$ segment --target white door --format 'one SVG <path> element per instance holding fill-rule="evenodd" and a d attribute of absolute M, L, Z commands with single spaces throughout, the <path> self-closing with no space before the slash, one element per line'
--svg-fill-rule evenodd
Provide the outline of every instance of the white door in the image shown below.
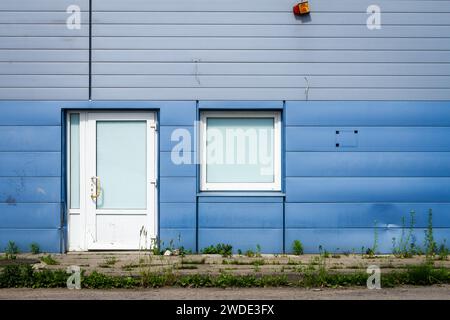
<path fill-rule="evenodd" d="M 155 134 L 156 126 L 154 113 L 89 112 L 86 114 L 85 169 L 84 181 L 85 187 L 85 242 L 87 250 L 135 250 L 149 244 L 143 240 L 142 230 L 146 231 L 148 239 L 156 236 L 157 225 L 156 204 L 156 153 Z"/>

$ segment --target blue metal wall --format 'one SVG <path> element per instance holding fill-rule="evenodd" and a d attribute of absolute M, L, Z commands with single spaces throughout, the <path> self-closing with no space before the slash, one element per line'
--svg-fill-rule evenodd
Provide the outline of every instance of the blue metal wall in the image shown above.
<path fill-rule="evenodd" d="M 61 171 L 61 111 L 57 103 L 40 103 L 0 102 L 0 251 L 4 248 L 9 240 L 16 242 L 22 250 L 27 250 L 30 243 L 35 242 L 39 243 L 43 251 L 61 251 Z"/>
<path fill-rule="evenodd" d="M 23 0 L 7 1 L 0 1 L 0 99 L 11 100 L 228 100 L 450 100 L 449 84 L 450 80 L 450 0 L 445 0 L 343 0 L 310 0 L 311 14 L 300 18 L 292 14 L 293 0 L 126 0 Z M 368 7 L 375 4 L 381 9 L 381 29 L 367 29 Z M 66 21 L 72 15 L 66 11 L 70 5 L 80 6 L 80 28 L 66 28 Z"/>
<path fill-rule="evenodd" d="M 329 250 L 360 251 L 363 246 L 367 248 L 373 245 L 375 223 L 378 229 L 380 251 L 389 252 L 392 248 L 392 237 L 400 238 L 402 217 L 409 219 L 410 210 L 416 211 L 418 245 L 422 243 L 428 208 L 432 209 L 436 236 L 441 241 L 450 238 L 450 161 L 450 104 L 446 102 L 437 103 L 424 102 L 286 102 L 286 243 L 290 244 L 295 239 L 303 240 L 307 251 L 316 251 L 320 245 Z"/>
<path fill-rule="evenodd" d="M 293 240 L 298 239 L 304 243 L 307 252 L 318 252 L 319 245 L 330 251 L 358 251 L 373 245 L 375 222 L 381 251 L 390 253 L 393 237 L 400 238 L 402 217 L 408 218 L 410 209 L 416 211 L 416 235 L 421 245 L 427 222 L 427 210 L 432 208 L 436 240 L 450 239 L 450 102 L 322 102 L 276 101 L 270 102 L 173 101 L 136 102 L 130 101 L 80 102 L 22 102 L 0 101 L 0 249 L 4 248 L 9 240 L 15 241 L 25 251 L 31 242 L 38 242 L 44 251 L 55 252 L 64 251 L 64 181 L 62 116 L 64 109 L 131 109 L 145 109 L 159 111 L 160 178 L 159 189 L 160 236 L 166 245 L 172 240 L 176 244 L 194 250 L 221 242 L 232 244 L 235 250 L 255 249 L 259 244 L 264 252 L 290 251 Z M 201 111 L 213 109 L 260 109 L 283 110 L 283 193 L 250 192 L 246 193 L 226 192 L 203 193 L 198 190 L 198 167 L 193 164 L 175 166 L 170 159 L 170 152 L 177 141 L 171 141 L 173 129 L 184 128 L 192 132 L 192 145 L 194 146 L 194 123 Z"/>

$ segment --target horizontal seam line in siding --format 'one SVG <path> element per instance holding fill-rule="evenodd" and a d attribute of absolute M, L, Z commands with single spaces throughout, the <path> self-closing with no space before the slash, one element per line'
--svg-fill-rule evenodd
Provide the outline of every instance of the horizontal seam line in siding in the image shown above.
<path fill-rule="evenodd" d="M 293 12 L 290 10 L 186 10 L 182 12 L 193 13 L 229 13 L 233 14 L 238 13 L 267 14 L 289 14 Z M 121 9 L 113 10 L 97 10 L 93 9 L 93 14 L 98 13 L 173 13 L 173 10 L 145 10 L 141 11 Z M 450 13 L 450 11 L 418 11 L 383 11 L 383 13 L 398 14 L 441 14 Z M 314 9 L 314 13 L 353 14 L 367 14 L 367 12 L 363 10 L 359 11 L 347 11 L 325 10 L 319 11 Z M 28 10 L 24 12 L 36 12 L 33 10 Z M 1 12 L 12 12 L 6 10 Z M 43 11 L 46 12 L 54 12 L 52 11 Z"/>
<path fill-rule="evenodd" d="M 448 150 L 441 151 L 439 150 L 421 150 L 423 151 L 419 150 L 421 149 L 411 150 L 393 151 L 385 149 L 375 150 L 350 150 L 341 150 L 343 151 L 337 150 L 310 150 L 305 148 L 304 150 L 298 150 L 298 151 L 290 149 L 286 152 L 313 153 L 331 152 L 338 153 L 336 152 L 342 153 L 346 152 L 363 153 L 382 153 L 386 152 L 399 153 L 429 153 L 427 152 L 434 153 L 441 152 L 448 153 L 450 150 L 450 146 Z M 331 149 L 334 146 L 330 146 Z"/>
<path fill-rule="evenodd" d="M 175 178 L 190 177 L 195 178 L 196 176 L 195 174 L 189 175 L 164 175 L 160 174 L 161 179 L 162 178 L 166 178 L 171 177 Z"/>
<path fill-rule="evenodd" d="M 253 39 L 255 38 L 262 39 L 324 39 L 322 38 L 329 39 L 450 39 L 450 37 L 440 36 L 364 36 L 301 36 L 265 36 L 257 35 L 251 36 L 225 35 L 204 36 L 200 35 L 182 35 L 184 34 L 176 35 L 135 35 L 131 34 L 111 35 L 95 35 L 92 37 L 93 39 L 98 38 L 215 38 L 222 39 L 220 38 L 239 39 Z M 52 36 L 48 35 L 38 36 L 30 35 L 32 36 L 0 36 L 0 38 L 18 37 L 25 38 L 37 38 L 41 37 L 52 38 L 62 38 L 66 37 L 75 38 L 84 38 L 89 36 Z"/>
<path fill-rule="evenodd" d="M 20 87 L 14 86 L 0 86 L 0 89 L 85 89 L 89 87 L 80 87 L 76 86 L 64 87 L 57 87 L 41 86 L 38 85 L 36 86 L 29 85 L 31 86 L 24 86 Z M 1 77 L 1 73 L 0 75 Z"/>
<path fill-rule="evenodd" d="M 374 61 L 369 63 L 374 65 L 381 64 L 397 64 L 401 65 L 434 64 L 450 65 L 450 62 L 382 62 Z M 237 61 L 235 62 L 224 62 L 224 64 L 265 64 L 265 63 L 277 65 L 278 64 L 284 64 L 288 65 L 297 64 L 307 64 L 304 62 L 285 62 L 283 61 L 265 62 L 254 61 L 250 62 Z M 220 64 L 220 62 L 214 61 L 201 61 L 197 62 L 189 61 L 159 61 L 155 64 L 197 64 L 201 65 L 216 64 Z M 325 65 L 336 64 L 363 65 L 370 64 L 367 62 L 308 62 L 308 64 L 323 64 Z M 26 62 L 18 62 L 8 63 L 8 65 L 25 64 L 36 63 L 32 61 L 28 61 Z M 129 64 L 133 65 L 142 63 L 138 61 L 130 61 L 128 62 L 115 62 L 116 63 Z M 60 64 L 66 62 L 58 62 L 45 62 L 52 64 Z M 114 62 L 96 62 L 99 64 L 103 64 L 114 63 Z M 143 62 L 146 64 L 150 64 L 150 62 Z"/>
<path fill-rule="evenodd" d="M 295 87 L 291 86 L 281 86 L 277 87 L 273 86 L 260 86 L 256 87 L 250 86 L 243 86 L 235 87 L 223 85 L 221 86 L 204 86 L 198 87 L 194 85 L 190 86 L 148 86 L 144 87 L 140 86 L 129 86 L 125 87 L 111 86 L 97 86 L 93 85 L 93 88 L 102 89 L 169 89 L 262 89 L 302 89 L 306 87 L 302 86 Z M 387 87 L 377 87 L 379 86 L 369 87 L 350 86 L 342 87 L 316 86 L 310 86 L 309 89 L 374 89 L 372 90 L 381 89 L 397 89 L 418 90 L 416 89 L 425 90 L 443 90 L 450 89 L 450 85 L 449 87 L 438 86 L 422 88 L 424 87 L 401 87 L 397 86 Z M 33 88 L 43 88 L 50 89 L 52 88 L 63 89 L 63 87 L 41 87 L 37 86 L 23 87 L 12 87 L 4 86 L 0 88 L 20 89 Z M 65 87 L 66 89 L 73 88 L 80 88 L 78 87 Z"/>
<path fill-rule="evenodd" d="M 38 149 L 40 150 L 1 150 L 0 153 L 28 153 L 32 152 L 49 153 L 60 153 L 63 151 L 59 150 L 42 150 Z M 1 125 L 0 128 L 2 127 Z"/>
<path fill-rule="evenodd" d="M 189 60 L 164 60 L 155 58 L 151 60 L 132 60 L 136 63 L 144 64 L 145 63 L 181 63 L 193 63 Z M 231 60 L 211 60 L 207 62 L 212 63 L 221 63 L 225 64 L 238 63 L 256 63 L 256 62 L 248 60 Z M 95 63 L 129 63 L 129 60 L 118 60 L 96 59 Z M 312 61 L 305 59 L 300 60 L 286 60 L 285 64 L 286 63 L 321 63 L 323 62 Z M 450 63 L 450 56 L 448 61 L 442 60 L 438 62 L 416 62 L 412 61 L 407 63 L 414 64 L 429 64 L 427 63 L 443 64 Z M 261 75 L 264 76 L 280 77 L 282 76 L 287 77 L 296 76 L 291 74 L 277 74 L 265 75 Z M 336 64 L 349 63 L 342 60 L 326 60 L 330 63 Z M 403 63 L 401 62 L 391 61 L 385 60 L 380 60 L 379 63 L 388 64 Z M 277 63 L 272 60 L 261 60 L 258 63 Z M 48 62 L 48 60 L 36 60 L 32 62 L 43 63 Z M 361 59 L 359 63 L 369 64 L 374 62 L 365 62 Z M 339 77 L 343 77 L 347 75 L 336 74 L 332 76 Z M 450 75 L 432 75 L 438 77 L 447 77 Z M 15 60 L 18 62 L 28 62 L 31 60 L 27 60 Z M 74 62 L 83 62 L 83 60 L 71 60 Z M 360 74 L 359 77 L 367 77 L 366 75 Z M 388 75 L 391 76 L 407 76 L 405 75 Z M 384 76 L 382 75 L 376 74 L 371 76 Z M 0 60 L 0 62 L 9 62 L 4 60 Z M 310 75 L 306 73 L 302 75 Z M 63 64 L 65 62 L 60 60 Z M 171 76 L 169 73 L 167 76 Z"/>
<path fill-rule="evenodd" d="M 169 25 L 180 26 L 186 25 L 193 26 L 208 26 L 212 25 L 223 26 L 246 26 L 250 25 L 259 26 L 269 26 L 273 25 L 292 26 L 304 26 L 305 24 L 297 21 L 293 21 L 286 23 L 262 23 L 243 22 L 245 23 L 237 22 L 228 23 L 218 22 L 182 22 L 174 21 L 173 23 L 167 22 L 158 22 L 140 21 L 136 22 L 128 21 L 113 21 L 109 22 L 97 21 L 92 24 L 95 25 L 128 25 L 132 26 L 139 25 L 158 25 L 165 26 Z M 399 24 L 394 24 L 382 24 L 392 27 L 418 27 L 422 26 L 439 27 L 449 27 L 450 23 L 444 24 L 428 24 L 424 23 L 418 24 L 407 23 Z M 20 22 L 1 22 L 0 24 L 7 24 L 28 25 L 30 24 L 65 25 L 65 22 L 44 21 L 38 22 L 18 21 Z M 328 26 L 332 25 L 339 26 L 366 26 L 366 23 L 360 22 L 362 23 L 315 23 L 312 21 L 307 24 L 310 26 Z M 96 20 L 109 20 L 100 17 Z M 86 25 L 86 23 L 81 23 L 82 25 Z M 338 13 L 334 12 L 335 16 Z"/>
<path fill-rule="evenodd" d="M 196 48 L 189 49 L 183 48 L 148 48 L 144 49 L 134 48 L 93 48 L 92 51 L 182 51 L 186 50 L 195 51 L 336 51 L 377 52 L 381 51 L 386 52 L 442 52 L 446 52 L 450 51 L 450 49 L 399 49 L 401 48 L 393 49 L 368 49 L 370 48 L 362 49 L 355 48 L 351 49 L 331 48 L 314 48 L 310 49 L 306 48 L 297 49 L 283 48 L 275 48 L 254 49 L 250 48 L 242 49 L 236 48 L 232 49 L 222 48 L 224 49 Z M 50 48 L 0 48 L 0 50 L 86 50 L 86 49 Z"/>
<path fill-rule="evenodd" d="M 12 203 L 0 202 L 0 205 L 6 205 L 12 207 L 14 207 L 21 204 L 29 204 L 38 205 L 53 204 L 57 204 L 59 205 L 63 203 L 61 202 L 18 202 Z"/>
<path fill-rule="evenodd" d="M 71 36 L 67 35 L 11 35 L 13 36 L 7 35 L 0 35 L 0 39 L 3 38 L 71 38 L 69 39 L 76 38 L 89 38 L 89 36 L 87 34 L 86 36 L 82 35 L 75 35 Z"/>
<path fill-rule="evenodd" d="M 384 179 L 388 178 L 392 179 L 396 178 L 411 179 L 420 178 L 439 179 L 448 179 L 448 177 L 446 176 L 441 176 L 435 177 L 431 176 L 419 177 L 380 177 L 376 176 L 370 177 L 360 177 L 356 176 L 338 177 L 330 176 L 327 176 L 323 177 L 315 177 L 318 178 L 331 178 L 335 179 L 350 178 L 359 179 L 364 178 L 372 179 Z M 299 176 L 287 176 L 286 179 L 294 179 L 309 178 L 311 177 Z"/>
<path fill-rule="evenodd" d="M 160 204 L 166 203 L 169 204 L 173 203 L 176 204 L 176 203 L 183 204 L 193 204 L 197 203 L 194 201 L 188 202 L 176 201 L 172 202 L 168 202 L 160 201 Z"/>
<path fill-rule="evenodd" d="M 400 153 L 405 152 L 424 153 L 450 153 L 450 150 L 446 151 L 392 151 L 388 150 L 390 151 L 373 151 L 371 152 L 385 153 Z M 286 151 L 286 153 L 300 153 L 298 154 L 305 153 L 334 153 L 337 151 L 332 151 L 328 150 L 324 151 L 298 151 L 288 150 L 290 151 Z M 349 150 L 342 150 L 344 151 L 340 151 L 340 153 L 347 153 L 351 154 L 355 153 L 355 151 Z M 358 151 L 358 153 L 362 153 L 366 152 L 368 153 L 372 151 L 369 151 Z"/>
<path fill-rule="evenodd" d="M 78 64 L 86 64 L 89 62 L 80 62 L 74 61 L 76 62 L 66 61 L 46 61 L 42 63 L 39 64 L 65 64 L 69 63 Z M 2 64 L 12 65 L 12 66 L 20 64 L 34 64 L 38 62 L 32 61 L 22 61 L 18 62 L 12 61 L 14 62 L 0 62 Z M 1 52 L 1 47 L 0 50 Z M 445 64 L 447 63 L 442 63 Z"/>
<path fill-rule="evenodd" d="M 334 129 L 332 130 L 333 132 L 335 127 L 346 127 L 353 128 L 355 127 L 363 129 L 367 127 L 368 128 L 405 128 L 403 127 L 412 128 L 417 128 L 428 127 L 430 126 L 410 125 L 404 125 L 400 126 L 394 125 L 358 125 L 357 124 L 353 125 L 341 125 L 337 124 L 339 125 L 285 125 L 286 129 L 289 128 L 299 128 L 306 127 L 304 128 L 313 127 L 320 127 Z M 450 125 L 446 126 L 440 125 L 433 125 L 433 128 L 450 128 Z"/>
<path fill-rule="evenodd" d="M 334 227 L 330 226 L 331 227 L 323 226 L 318 226 L 314 228 L 312 227 L 286 227 L 286 229 L 295 229 L 316 230 L 332 230 L 353 229 L 366 229 L 370 230 L 377 229 L 390 229 L 390 230 L 394 229 L 403 230 L 410 229 L 409 225 L 404 227 L 398 226 L 393 227 L 389 226 L 376 226 L 378 227 L 372 226 L 359 226 L 355 227 L 347 226 L 338 226 Z M 433 229 L 449 229 L 450 227 L 450 226 L 440 226 L 438 227 L 433 225 Z M 418 227 L 416 226 L 412 228 L 414 229 L 427 229 L 427 228 L 426 224 L 422 227 Z"/>
<path fill-rule="evenodd" d="M 289 197 L 288 195 L 286 203 L 300 203 L 321 204 L 338 204 L 342 203 L 351 204 L 364 203 L 379 204 L 386 203 L 386 201 L 375 201 L 369 202 L 365 201 L 361 202 L 357 201 L 336 201 L 318 201 L 314 202 L 308 201 L 302 202 L 296 201 L 292 202 L 288 201 Z M 441 204 L 448 204 L 448 202 L 442 201 L 443 202 L 433 201 L 427 201 L 417 202 L 417 201 L 414 203 L 419 204 L 426 203 L 426 204 L 430 203 Z M 407 203 L 407 204 L 412 202 L 410 201 L 397 201 L 394 203 L 400 204 Z"/>
<path fill-rule="evenodd" d="M 242 229 L 249 230 L 283 230 L 283 227 L 281 226 L 277 228 L 271 227 L 258 226 L 240 227 L 231 226 L 229 227 L 224 227 L 216 226 L 218 227 L 210 226 L 204 226 L 206 227 L 199 226 L 199 229 L 202 230 L 218 230 L 216 229 L 225 230 L 231 230 L 229 229 L 238 230 L 244 230 Z"/>
<path fill-rule="evenodd" d="M 40 124 L 20 125 L 9 124 L 1 125 L 0 123 L 0 128 L 3 127 L 48 127 L 57 128 L 62 126 L 57 124 L 50 125 L 44 124 Z"/>
<path fill-rule="evenodd" d="M 271 61 L 261 62 L 249 61 L 226 61 L 222 62 L 218 61 L 204 61 L 196 63 L 191 61 L 171 61 L 165 60 L 163 61 L 152 62 L 146 61 L 142 62 L 138 61 L 110 61 L 106 62 L 94 61 L 94 63 L 101 64 L 110 64 L 112 63 L 134 65 L 137 64 L 189 64 L 193 65 L 196 64 L 200 65 L 221 64 L 226 64 L 228 65 L 233 64 L 237 65 L 248 64 L 271 64 L 275 65 L 284 64 L 288 65 L 297 64 L 309 64 L 313 65 L 320 64 L 328 65 L 332 64 L 343 65 L 341 64 L 358 65 L 365 65 L 370 64 L 374 65 L 383 64 L 414 65 L 450 65 L 450 62 L 392 62 L 390 61 L 384 62 L 319 62 L 315 61 L 311 62 L 299 62 Z M 37 63 L 33 61 L 26 61 L 24 62 L 18 62 L 8 63 L 8 65 L 25 64 Z M 44 63 L 52 64 L 67 63 L 65 62 L 46 62 Z M 198 74 L 201 76 L 206 74 Z M 449 75 L 440 75 L 443 76 L 448 76 Z M 78 62 L 72 62 L 75 63 L 80 63 Z"/>
<path fill-rule="evenodd" d="M 123 75 L 130 76 L 148 75 L 157 76 L 166 76 L 170 74 L 150 73 L 97 73 L 93 73 L 94 76 L 119 76 Z M 203 73 L 198 75 L 199 79 L 203 76 L 265 76 L 271 76 L 271 74 L 257 74 L 243 73 L 225 74 L 213 73 L 207 74 Z M 379 76 L 423 76 L 421 77 L 435 76 L 431 74 L 383 74 Z M 195 73 L 184 73 L 180 74 L 178 73 L 170 73 L 171 76 L 190 76 L 195 77 Z M 334 74 L 315 74 L 309 73 L 308 76 L 334 76 Z M 359 76 L 354 74 L 344 74 L 344 76 Z M 302 76 L 305 74 L 289 74 L 295 76 Z M 51 75 L 49 74 L 27 74 L 30 75 Z M 26 74 L 8 74 L 11 75 L 28 75 Z M 206 89 L 208 88 L 198 87 L 198 89 Z M 68 74 L 71 75 L 84 75 L 82 74 Z M 424 88 L 425 91 L 431 88 Z M 364 76 L 373 76 L 368 74 Z M 1 75 L 9 75 L 7 74 L 0 74 Z M 277 73 L 281 76 L 283 74 Z M 399 101 L 405 101 L 403 99 Z M 304 99 L 300 101 L 305 101 Z M 315 101 L 320 101 L 319 99 Z M 390 99 L 386 101 L 391 101 Z"/>
<path fill-rule="evenodd" d="M 159 25 L 164 26 L 171 25 L 208 26 L 230 26 L 228 25 L 246 26 L 301 26 L 305 24 L 295 22 L 289 23 L 199 23 L 195 22 L 187 23 L 189 22 L 179 23 L 169 23 L 171 22 L 163 23 L 159 22 L 155 23 L 145 22 L 136 22 L 134 23 L 117 21 L 115 22 L 94 22 L 92 26 L 99 25 Z M 414 26 L 418 27 L 423 26 L 441 26 L 446 27 L 450 26 L 450 24 L 445 23 L 433 24 L 422 23 L 412 24 L 405 23 L 399 24 L 389 24 L 383 23 L 383 26 L 394 26 L 392 27 L 400 26 Z M 362 23 L 311 23 L 310 26 L 366 26 L 366 24 Z M 50 24 L 46 22 L 39 23 L 35 22 L 27 23 L 23 22 L 21 24 Z M 6 24 L 16 24 L 14 23 L 3 23 Z M 57 24 L 65 24 L 63 23 L 54 23 Z"/>
<path fill-rule="evenodd" d="M 47 175 L 48 176 L 31 175 L 18 175 L 12 176 L 2 175 L 1 174 L 0 179 L 5 178 L 3 179 L 12 178 L 61 178 L 61 177 L 60 173 L 59 175 L 55 175 L 51 176 Z"/>
<path fill-rule="evenodd" d="M 299 78 L 300 76 L 289 74 L 282 75 L 280 74 L 260 75 L 256 76 L 255 75 L 251 76 L 252 75 L 246 76 L 237 76 L 230 74 L 220 76 L 213 74 L 211 75 L 202 75 L 202 77 L 209 77 L 209 78 L 226 76 L 227 77 L 242 77 L 251 78 L 255 77 L 262 78 Z M 370 76 L 362 75 L 354 75 L 350 77 L 366 78 L 379 77 L 412 77 L 422 78 L 421 76 L 409 75 L 374 75 Z M 315 76 L 321 78 L 328 77 L 339 78 L 346 77 L 350 76 L 344 75 L 339 74 L 337 75 L 317 75 Z M 140 74 L 138 75 L 133 75 L 133 77 L 145 78 L 152 77 L 156 76 L 152 74 Z M 448 75 L 434 75 L 431 77 L 442 78 L 450 78 L 450 74 Z M 113 74 L 108 77 L 123 77 L 123 75 Z M 170 74 L 165 75 L 165 77 L 170 78 L 177 77 Z M 192 75 L 186 75 L 183 77 L 191 79 Z M 55 77 L 63 77 L 66 75 L 52 75 Z M 21 75 L 17 75 L 17 77 L 22 77 Z M 307 75 L 306 73 L 303 75 Z"/>
<path fill-rule="evenodd" d="M 79 48 L 0 48 L 0 52 L 4 50 L 27 51 L 25 52 L 32 51 L 71 51 L 69 52 L 76 51 L 89 51 L 89 49 Z"/>
<path fill-rule="evenodd" d="M 397 204 L 405 204 L 405 202 L 400 202 L 387 201 L 383 202 L 377 202 L 376 204 L 394 205 Z M 288 202 L 291 204 L 307 204 L 305 205 L 312 204 L 318 204 L 315 202 Z M 437 202 L 430 201 L 426 203 L 432 205 L 435 204 L 444 204 L 441 202 Z M 419 202 L 411 201 L 412 202 L 407 202 L 412 205 L 419 204 L 424 204 L 423 202 Z M 359 202 L 359 204 L 364 204 L 368 205 L 375 204 L 374 202 Z M 450 205 L 450 202 L 443 203 L 446 204 Z M 350 202 L 347 204 L 355 204 L 351 202 Z"/>
<path fill-rule="evenodd" d="M 439 178 L 450 178 L 450 175 L 444 176 L 443 175 L 437 176 L 416 176 L 412 175 L 404 176 L 400 175 L 393 176 L 379 175 L 369 176 L 365 175 L 341 176 L 332 176 L 328 175 L 324 176 L 314 175 L 308 176 L 304 175 L 300 176 L 295 175 L 291 175 L 286 177 L 287 178 L 337 178 L 335 179 L 344 178 L 366 178 L 370 181 L 370 178 L 403 178 L 401 179 L 408 178 L 428 178 L 432 179 Z"/>
<path fill-rule="evenodd" d="M 61 229 L 57 227 L 51 228 L 44 228 L 46 227 L 40 228 L 25 228 L 7 227 L 0 227 L 0 230 L 9 230 L 26 231 L 30 231 L 37 230 L 35 231 L 44 230 L 53 230 L 58 231 Z"/>

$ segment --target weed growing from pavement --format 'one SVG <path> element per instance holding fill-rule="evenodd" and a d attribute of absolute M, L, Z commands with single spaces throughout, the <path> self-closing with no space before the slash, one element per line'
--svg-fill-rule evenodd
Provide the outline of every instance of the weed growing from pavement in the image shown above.
<path fill-rule="evenodd" d="M 228 257 L 232 255 L 232 245 L 228 244 L 223 244 L 222 243 L 215 245 L 211 245 L 201 250 L 201 253 L 206 254 L 219 254 L 223 256 L 224 257 Z"/>
<path fill-rule="evenodd" d="M 444 261 L 448 260 L 449 251 L 450 251 L 448 247 L 446 245 L 446 241 L 445 238 L 443 242 L 440 246 L 438 252 L 438 259 L 442 261 Z"/>
<path fill-rule="evenodd" d="M 59 264 L 57 260 L 56 260 L 49 254 L 50 255 L 43 256 L 39 259 L 43 262 L 48 265 L 57 265 Z"/>
<path fill-rule="evenodd" d="M 294 240 L 292 246 L 293 254 L 298 255 L 303 255 L 304 251 L 303 245 L 300 240 Z"/>
<path fill-rule="evenodd" d="M 255 255 L 254 251 L 250 249 L 248 250 L 244 253 L 245 256 L 250 257 L 254 257 Z"/>
<path fill-rule="evenodd" d="M 436 253 L 437 246 L 435 241 L 434 238 L 432 214 L 432 209 L 429 209 L 427 230 L 425 232 L 425 250 L 426 256 L 428 259 L 432 259 Z"/>
<path fill-rule="evenodd" d="M 366 252 L 366 253 L 369 258 L 374 258 L 378 251 L 378 234 L 377 223 L 375 220 L 374 225 L 374 242 L 372 248 L 368 248 Z"/>
<path fill-rule="evenodd" d="M 410 219 L 408 229 L 406 232 L 406 221 L 405 217 L 402 217 L 402 228 L 401 237 L 397 243 L 396 237 L 392 239 L 393 247 L 392 253 L 398 258 L 410 258 L 417 254 L 421 253 L 419 248 L 417 246 L 415 237 L 413 233 L 415 224 L 415 211 L 412 210 L 410 213 Z"/>
<path fill-rule="evenodd" d="M 38 243 L 34 242 L 30 244 L 30 252 L 33 254 L 39 254 L 40 252 L 40 247 Z"/>
<path fill-rule="evenodd" d="M 114 266 L 117 262 L 117 258 L 113 256 L 109 257 L 105 257 L 104 262 L 100 264 L 99 263 L 99 267 L 104 268 L 110 268 Z"/>
<path fill-rule="evenodd" d="M 255 255 L 256 257 L 260 257 L 262 256 L 261 253 L 262 250 L 260 245 L 258 243 L 256 246 L 256 250 Z"/>
<path fill-rule="evenodd" d="M 222 271 L 219 275 L 202 274 L 188 275 L 179 275 L 168 270 L 159 273 L 155 272 L 143 273 L 139 277 L 125 276 L 115 276 L 105 275 L 95 271 L 87 275 L 82 272 L 82 287 L 96 289 L 154 287 L 165 287 L 169 286 L 186 287 L 275 287 L 282 286 L 305 287 L 329 287 L 366 286 L 367 274 L 361 271 L 342 274 L 330 272 L 325 266 L 324 258 L 319 257 L 319 261 L 314 261 L 298 270 L 298 278 L 289 280 L 286 275 L 265 275 L 261 276 L 251 275 L 236 275 Z M 36 271 L 29 265 L 7 265 L 0 270 L 0 288 L 28 287 L 33 288 L 47 288 L 66 287 L 67 275 L 64 270 L 50 270 Z M 424 263 L 419 265 L 409 266 L 404 269 L 382 274 L 382 287 L 392 287 L 402 285 L 419 285 L 450 284 L 450 270 L 440 267 L 436 268 L 432 263 Z"/>
<path fill-rule="evenodd" d="M 16 259 L 16 255 L 19 254 L 19 249 L 15 242 L 11 241 L 9 241 L 6 248 L 5 249 L 5 255 L 6 259 L 11 260 L 12 260 Z"/>

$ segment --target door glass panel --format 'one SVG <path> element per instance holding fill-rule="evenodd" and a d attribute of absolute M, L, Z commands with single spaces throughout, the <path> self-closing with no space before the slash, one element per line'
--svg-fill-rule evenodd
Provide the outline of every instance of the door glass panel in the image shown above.
<path fill-rule="evenodd" d="M 147 205 L 147 174 L 146 125 L 146 121 L 97 121 L 97 175 L 100 180 L 101 192 L 97 202 L 97 209 L 146 209 Z"/>
<path fill-rule="evenodd" d="M 80 209 L 80 114 L 70 114 L 70 179 L 70 209 Z"/>

